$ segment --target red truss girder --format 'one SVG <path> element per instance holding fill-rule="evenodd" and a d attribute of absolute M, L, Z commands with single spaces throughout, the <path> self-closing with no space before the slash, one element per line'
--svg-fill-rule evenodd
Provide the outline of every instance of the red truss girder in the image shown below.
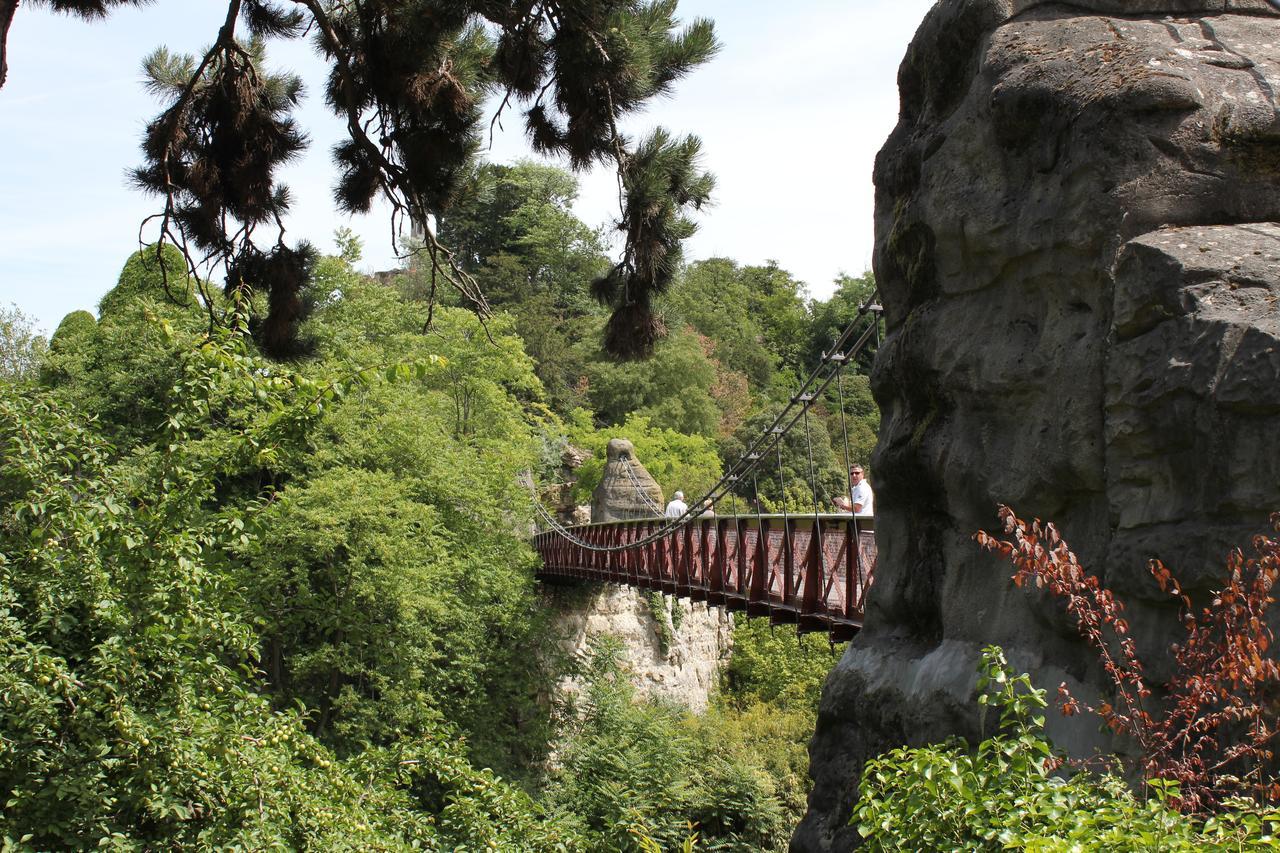
<path fill-rule="evenodd" d="M 640 541 L 662 527 L 662 518 L 584 525 L 568 528 L 576 539 L 591 545 L 625 549 L 609 551 L 591 550 L 551 530 L 536 535 L 533 542 L 543 561 L 539 576 L 594 580 L 640 587 L 769 618 L 771 622 L 796 624 L 800 633 L 827 631 L 835 642 L 850 639 L 862 626 L 866 591 L 873 580 L 877 554 L 872 519 L 844 515 L 788 516 L 777 515 L 700 518 L 651 542 L 631 548 L 624 546 Z"/>

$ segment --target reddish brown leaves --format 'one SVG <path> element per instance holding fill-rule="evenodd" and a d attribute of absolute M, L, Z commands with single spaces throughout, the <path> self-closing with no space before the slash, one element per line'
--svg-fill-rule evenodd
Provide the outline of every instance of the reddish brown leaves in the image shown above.
<path fill-rule="evenodd" d="M 1015 569 L 1011 579 L 1020 588 L 1030 583 L 1062 599 L 1081 636 L 1093 647 L 1115 689 L 1114 700 L 1092 708 L 1072 697 L 1064 682 L 1058 690 L 1060 711 L 1069 717 L 1085 709 L 1097 714 L 1109 730 L 1132 738 L 1141 750 L 1140 768 L 1145 779 L 1171 779 L 1180 783 L 1178 806 L 1189 813 L 1214 810 L 1227 796 L 1246 795 L 1265 802 L 1280 802 L 1280 782 L 1260 769 L 1273 757 L 1268 745 L 1277 732 L 1276 709 L 1266 698 L 1280 688 L 1280 666 L 1266 655 L 1275 640 L 1265 618 L 1273 599 L 1269 594 L 1280 574 L 1280 541 L 1260 534 L 1251 540 L 1256 556 L 1247 558 L 1239 548 L 1227 555 L 1225 586 L 1213 594 L 1210 605 L 1196 612 L 1174 575 L 1157 559 L 1147 565 L 1159 589 L 1180 600 L 1186 640 L 1170 647 L 1175 673 L 1165 686 L 1165 698 L 1153 708 L 1150 697 L 1128 622 L 1121 615 L 1125 606 L 1093 576 L 1086 573 L 1052 524 L 1021 521 L 1008 506 L 997 510 L 1007 539 L 1002 540 L 980 531 L 974 537 L 980 546 L 1009 560 Z M 1280 532 L 1280 512 L 1271 515 L 1272 525 Z"/>

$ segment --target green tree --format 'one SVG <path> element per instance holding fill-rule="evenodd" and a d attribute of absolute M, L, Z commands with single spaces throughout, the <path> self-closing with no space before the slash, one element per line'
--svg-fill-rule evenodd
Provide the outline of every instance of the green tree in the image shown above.
<path fill-rule="evenodd" d="M 167 334 L 174 333 L 188 346 L 196 348 L 209 330 L 209 315 L 194 297 L 180 253 L 169 245 L 162 249 L 158 261 L 155 246 L 142 249 L 128 257 L 115 286 L 100 300 L 101 319 L 95 324 L 80 311 L 66 316 L 55 335 L 55 342 L 42 367 L 42 378 L 84 414 L 99 418 L 106 438 L 124 447 L 151 440 L 174 402 L 168 396 L 179 384 L 181 361 L 174 357 L 175 347 Z M 169 324 L 169 333 L 161 327 L 160 319 Z"/>
<path fill-rule="evenodd" d="M 14 305 L 7 308 L 0 306 L 0 381 L 18 382 L 33 379 L 37 374 L 41 360 L 48 347 L 47 341 L 35 330 L 34 322 Z"/>
<path fill-rule="evenodd" d="M 806 419 L 802 417 L 758 463 L 753 481 L 741 483 L 738 494 L 749 501 L 758 496 L 763 499 L 762 511 L 780 511 L 784 503 L 791 511 L 812 512 L 814 508 L 814 491 L 816 487 L 819 510 L 829 511 L 832 500 L 847 489 L 847 470 L 834 451 L 826 425 L 827 413 L 815 406 Z M 773 424 L 782 406 L 774 405 L 764 409 L 745 421 L 734 436 L 721 444 L 726 469 L 736 463 L 748 450 L 752 442 Z"/>
<path fill-rule="evenodd" d="M 588 396 L 599 420 L 607 424 L 620 424 L 633 414 L 647 418 L 655 424 L 684 433 L 716 437 L 722 415 L 711 393 L 717 382 L 717 365 L 707 354 L 697 334 L 686 328 L 673 333 L 657 346 L 651 359 L 641 362 L 616 362 L 599 353 L 587 364 Z"/>
<path fill-rule="evenodd" d="M 532 595 L 533 554 L 522 540 L 522 520 L 528 513 L 528 495 L 518 488 L 517 472 L 537 465 L 542 389 L 508 319 L 498 318 L 486 327 L 468 310 L 439 307 L 431 332 L 424 335 L 396 290 L 358 277 L 342 278 L 340 291 L 319 307 L 306 330 L 317 342 L 317 362 L 305 366 L 318 383 L 389 373 L 397 382 L 362 381 L 326 410 L 263 521 L 259 544 L 245 554 L 245 585 L 266 625 L 272 685 L 284 706 L 298 700 L 318 710 L 313 730 L 344 752 L 426 730 L 438 714 L 468 734 L 470 755 L 513 775 L 536 765 L 549 735 L 549 707 L 537 702 L 557 657 Z M 402 377 L 400 365 L 422 366 Z"/>
<path fill-rule="evenodd" d="M 772 261 L 762 266 L 743 267 L 742 278 L 751 297 L 752 310 L 759 316 L 766 346 L 779 358 L 781 367 L 799 376 L 807 375 L 803 359 L 803 342 L 810 323 L 805 285 Z"/>
<path fill-rule="evenodd" d="M 763 395 L 770 386 L 780 362 L 780 354 L 770 349 L 766 341 L 762 319 L 740 267 L 727 258 L 713 258 L 689 264 L 664 304 L 668 314 L 678 322 L 687 323 L 714 342 L 714 353 L 718 360 L 745 374 L 757 395 Z"/>
<path fill-rule="evenodd" d="M 730 368 L 746 374 L 754 394 L 762 398 L 771 392 L 791 394 L 788 384 L 808 372 L 802 353 L 810 324 L 804 285 L 772 262 L 762 266 L 741 266 L 726 258 L 712 258 L 689 265 L 663 305 L 675 321 L 689 324 L 713 341 L 716 358 Z M 779 370 L 789 371 L 785 377 L 778 376 Z"/>
<path fill-rule="evenodd" d="M 221 471 L 215 502 L 230 512 L 248 512 L 264 487 L 272 489 L 269 505 L 253 514 L 252 541 L 236 552 L 237 587 L 260 633 L 269 693 L 282 711 L 298 702 L 314 710 L 307 729 L 344 754 L 431 730 L 447 717 L 469 740 L 465 753 L 515 774 L 536 767 L 548 737 L 550 707 L 537 701 L 558 658 L 532 601 L 533 554 L 522 541 L 521 517 L 528 512 L 528 496 L 516 485 L 517 472 L 536 464 L 544 412 L 541 386 L 506 317 L 483 324 L 469 310 L 439 308 L 430 334 L 425 334 L 397 291 L 357 275 L 343 257 L 317 262 L 312 290 L 323 294 L 303 332 L 314 341 L 314 357 L 298 367 L 306 381 L 340 396 L 317 402 L 318 412 L 288 441 Z M 202 310 L 152 299 L 152 284 L 119 288 L 102 320 L 53 360 L 64 367 L 54 384 L 58 396 L 96 416 L 102 429 L 120 448 L 143 454 L 158 452 L 182 383 L 183 352 L 199 350 L 209 330 Z M 214 450 L 246 430 L 259 403 L 252 387 L 231 398 L 202 398 L 202 442 Z"/>
<path fill-rule="evenodd" d="M 580 711 L 558 752 L 559 767 L 549 780 L 548 800 L 577 822 L 596 850 L 645 852 L 641 838 L 653 839 L 661 849 L 676 849 L 695 830 L 706 849 L 729 851 L 784 850 L 787 837 L 783 812 L 768 775 L 746 755 L 726 750 L 718 733 L 701 726 L 676 705 L 639 701 L 619 662 L 619 647 L 606 639 L 590 652 Z"/>
<path fill-rule="evenodd" d="M 841 466 L 859 464 L 867 466 L 877 441 L 880 422 L 879 410 L 872 396 L 868 376 L 847 368 L 841 377 L 829 387 L 825 397 L 825 406 L 817 409 L 817 413 L 823 422 L 830 438 L 830 445 L 836 461 Z"/>
<path fill-rule="evenodd" d="M 857 318 L 859 308 L 863 306 L 876 291 L 876 283 L 872 271 L 866 271 L 861 276 L 853 277 L 841 274 L 836 281 L 836 287 L 831 297 L 825 301 L 816 301 L 811 305 L 812 317 L 810 336 L 805 357 L 810 369 L 819 365 L 823 354 L 830 351 L 834 343 L 848 325 Z M 864 350 L 858 361 L 859 367 L 864 371 L 869 370 L 876 350 L 877 338 Z"/>
<path fill-rule="evenodd" d="M 594 306 L 588 287 L 590 280 L 602 273 L 606 263 L 602 235 L 579 220 L 571 210 L 579 191 L 575 176 L 560 168 L 524 160 L 511 165 L 481 163 L 470 172 L 458 199 L 439 223 L 439 238 L 453 248 L 459 264 L 482 280 L 489 303 L 497 308 L 522 303 L 534 295 L 549 294 L 556 309 L 575 315 L 590 313 Z"/>
<path fill-rule="evenodd" d="M 83 413 L 45 391 L 0 384 L 0 729 L 1 832 L 5 846 L 41 849 L 118 848 L 381 848 L 553 850 L 584 849 L 577 837 L 491 773 L 473 769 L 458 745 L 458 731 L 444 724 L 343 758 L 308 734 L 310 710 L 274 707 L 260 693 L 257 622 L 236 568 L 266 501 L 223 504 L 228 475 L 298 455 L 288 447 L 306 438 L 327 404 L 341 399 L 339 388 L 282 371 L 245 352 L 240 338 L 192 347 L 160 321 L 178 369 L 178 385 L 153 446 L 118 450 L 95 435 Z"/>
<path fill-rule="evenodd" d="M 827 639 L 819 634 L 796 635 L 795 631 L 777 628 L 764 620 L 739 617 L 735 620 L 734 647 L 730 660 L 722 674 L 723 696 L 731 701 L 740 703 L 763 702 L 782 708 L 792 707 L 806 709 L 816 714 L 822 684 L 838 657 L 839 648 L 829 646 Z"/>
<path fill-rule="evenodd" d="M 140 249 L 129 257 L 120 273 L 116 285 L 101 298 L 98 307 L 100 317 L 132 311 L 140 302 L 140 298 L 176 303 L 181 308 L 195 305 L 194 284 L 188 273 L 186 262 L 180 251 L 170 245 L 157 245 Z"/>
<path fill-rule="evenodd" d="M 600 234 L 580 221 L 570 210 L 578 190 L 576 178 L 562 169 L 525 161 L 510 166 L 481 164 L 469 176 L 463 192 L 440 225 L 441 240 L 454 247 L 460 265 L 477 279 L 491 306 L 511 313 L 553 407 L 564 414 L 585 402 L 581 391 L 586 370 L 581 342 L 594 326 L 581 318 L 599 312 L 587 285 L 608 267 Z M 429 296 L 431 271 L 422 267 L 407 274 L 408 285 L 416 295 Z"/>
<path fill-rule="evenodd" d="M 93 314 L 85 310 L 78 310 L 69 313 L 63 318 L 50 340 L 50 348 L 56 351 L 64 347 L 75 347 L 79 339 L 91 333 L 97 322 Z"/>

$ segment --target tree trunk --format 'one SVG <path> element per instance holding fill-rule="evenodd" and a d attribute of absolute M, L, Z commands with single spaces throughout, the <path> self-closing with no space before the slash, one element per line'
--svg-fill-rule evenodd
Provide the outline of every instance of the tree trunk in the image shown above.
<path fill-rule="evenodd" d="M 0 88 L 2 88 L 7 78 L 7 41 L 9 30 L 20 0 L 0 0 Z"/>

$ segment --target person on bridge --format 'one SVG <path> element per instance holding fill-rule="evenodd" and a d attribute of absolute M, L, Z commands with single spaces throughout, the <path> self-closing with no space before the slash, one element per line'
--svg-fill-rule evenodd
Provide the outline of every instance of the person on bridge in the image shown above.
<path fill-rule="evenodd" d="M 665 508 L 664 517 L 671 519 L 678 518 L 684 515 L 687 511 L 688 507 L 684 500 L 684 493 L 678 489 L 674 494 L 672 499 Z"/>
<path fill-rule="evenodd" d="M 856 464 L 851 466 L 849 474 L 850 490 L 850 496 L 841 495 L 836 497 L 834 501 L 837 507 L 844 512 L 852 512 L 855 516 L 871 517 L 874 513 L 874 494 L 869 484 L 864 478 L 864 472 L 862 466 Z"/>

